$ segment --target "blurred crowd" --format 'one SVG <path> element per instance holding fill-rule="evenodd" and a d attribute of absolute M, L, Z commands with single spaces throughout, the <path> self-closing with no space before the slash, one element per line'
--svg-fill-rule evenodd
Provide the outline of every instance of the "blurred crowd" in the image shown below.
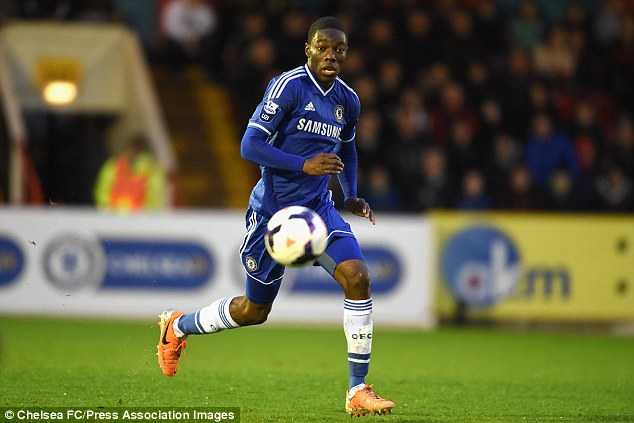
<path fill-rule="evenodd" d="M 68 19 L 124 21 L 140 34 L 152 63 L 165 63 L 177 70 L 193 63 L 205 68 L 210 78 L 229 87 L 235 102 L 236 125 L 244 126 L 270 78 L 305 62 L 304 47 L 308 25 L 319 15 L 337 15 L 347 27 L 351 49 L 343 77 L 359 94 L 363 107 L 357 133 L 360 170 L 360 193 L 379 211 L 420 211 L 439 208 L 633 212 L 634 206 L 634 0 L 389 0 L 363 1 L 273 0 L 269 1 L 141 0 L 43 1 L 27 0 L 17 3 L 17 15 L 28 17 L 40 9 L 28 5 L 58 4 L 46 13 Z"/>
<path fill-rule="evenodd" d="M 347 25 L 351 48 L 344 78 L 360 95 L 363 110 L 358 129 L 357 143 L 360 156 L 360 191 L 377 210 L 420 211 L 435 208 L 591 211 L 633 211 L 634 152 L 634 2 L 614 0 L 598 1 L 533 0 L 387 1 L 310 2 L 297 2 L 296 7 L 278 8 L 276 1 L 253 8 L 248 1 L 234 7 L 225 17 L 230 23 L 223 51 L 224 74 L 238 101 L 240 120 L 245 123 L 271 76 L 305 62 L 303 47 L 307 27 L 315 16 L 334 13 Z"/>

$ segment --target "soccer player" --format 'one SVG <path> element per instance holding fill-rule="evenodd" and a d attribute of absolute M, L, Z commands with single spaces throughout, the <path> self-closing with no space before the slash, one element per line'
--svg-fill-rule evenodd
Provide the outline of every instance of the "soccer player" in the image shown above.
<path fill-rule="evenodd" d="M 354 141 L 356 124 L 361 110 L 358 95 L 338 77 L 348 49 L 347 36 L 340 22 L 334 17 L 321 17 L 310 26 L 305 51 L 307 63 L 273 78 L 268 85 L 262 100 L 253 113 L 242 140 L 241 155 L 261 167 L 261 178 L 252 191 L 246 217 L 246 235 L 240 249 L 240 256 L 246 271 L 246 294 L 241 296 L 222 298 L 193 313 L 185 315 L 177 311 L 165 311 L 160 316 L 160 341 L 157 347 L 159 365 L 166 376 L 174 376 L 187 335 L 214 333 L 223 330 L 265 322 L 281 284 L 285 267 L 273 260 L 265 250 L 264 237 L 268 220 L 277 210 L 290 205 L 301 205 L 315 210 L 323 219 L 329 230 L 327 250 L 316 260 L 318 264 L 331 274 L 344 290 L 345 298 L 343 303 L 344 327 L 348 347 L 349 387 L 346 393 L 345 410 L 354 415 L 390 413 L 395 403 L 382 398 L 364 381 L 368 371 L 373 336 L 372 303 L 368 270 L 358 243 L 350 227 L 335 210 L 328 187 L 330 175 L 337 175 L 345 197 L 345 207 L 354 214 L 368 219 L 374 224 L 373 212 L 367 202 L 356 196 L 357 155 Z"/>

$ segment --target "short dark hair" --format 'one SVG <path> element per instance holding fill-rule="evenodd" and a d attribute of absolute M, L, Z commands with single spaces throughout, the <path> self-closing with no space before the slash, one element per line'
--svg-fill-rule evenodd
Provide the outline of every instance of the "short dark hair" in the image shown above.
<path fill-rule="evenodd" d="M 345 33 L 344 27 L 340 20 L 335 17 L 331 16 L 325 16 L 319 18 L 310 25 L 307 36 L 307 41 L 310 42 L 314 36 L 317 31 L 325 29 L 334 29 L 339 30 Z"/>

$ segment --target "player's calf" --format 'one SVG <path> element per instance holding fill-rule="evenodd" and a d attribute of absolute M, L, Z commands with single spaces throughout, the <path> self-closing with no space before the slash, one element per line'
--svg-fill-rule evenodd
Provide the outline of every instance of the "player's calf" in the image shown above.
<path fill-rule="evenodd" d="M 235 322 L 241 326 L 256 325 L 264 323 L 267 319 L 272 307 L 272 304 L 259 304 L 251 302 L 245 295 L 240 297 L 236 297 L 232 303 L 230 308 L 230 312 Z"/>

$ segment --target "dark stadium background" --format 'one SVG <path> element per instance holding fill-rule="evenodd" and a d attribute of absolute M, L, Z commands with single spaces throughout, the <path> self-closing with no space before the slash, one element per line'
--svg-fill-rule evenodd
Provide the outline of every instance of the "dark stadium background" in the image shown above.
<path fill-rule="evenodd" d="M 193 129 L 202 112 L 192 105 L 183 112 L 195 89 L 188 75 L 200 70 L 205 80 L 226 90 L 229 124 L 234 127 L 233 138 L 221 140 L 236 144 L 270 77 L 304 62 L 303 46 L 308 25 L 317 17 L 328 13 L 340 17 L 348 29 L 351 48 L 344 78 L 358 91 L 364 110 L 359 124 L 360 192 L 380 211 L 417 212 L 436 208 L 627 212 L 633 209 L 634 135 L 634 37 L 633 6 L 630 1 L 551 0 L 413 1 L 204 1 L 216 18 L 213 28 L 197 42 L 195 52 L 189 53 L 166 33 L 163 13 L 168 1 L 29 1 L 2 2 L 3 19 L 50 19 L 91 22 L 120 22 L 135 31 L 143 42 L 171 133 L 185 138 L 188 145 L 175 150 L 188 175 L 176 174 L 178 207 L 227 206 L 225 190 L 234 174 L 214 171 L 214 163 L 224 159 L 195 146 L 213 135 Z M 35 129 L 30 149 L 47 198 L 57 203 L 90 205 L 95 174 L 110 152 L 100 145 L 100 129 L 108 125 L 108 117 L 100 116 L 78 125 L 34 116 L 30 123 Z M 207 192 L 192 192 L 189 173 L 210 180 Z M 4 198 L 7 194 L 7 171 L 2 174 Z M 53 152 L 45 150 L 62 138 Z M 252 182 L 256 179 L 257 169 L 251 168 Z M 91 146 L 76 140 L 93 139 Z M 236 194 L 245 198 L 249 190 Z"/>

